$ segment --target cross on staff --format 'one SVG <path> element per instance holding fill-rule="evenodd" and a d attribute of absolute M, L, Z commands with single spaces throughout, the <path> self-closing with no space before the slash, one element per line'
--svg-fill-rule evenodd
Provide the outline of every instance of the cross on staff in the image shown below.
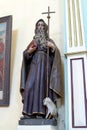
<path fill-rule="evenodd" d="M 50 12 L 50 7 L 48 5 L 48 12 L 44 12 L 41 14 L 48 14 L 47 19 L 48 17 L 48 39 L 49 37 L 49 31 L 50 19 L 50 13 L 56 13 L 54 12 L 56 11 L 52 11 Z"/>
<path fill-rule="evenodd" d="M 49 74 L 48 76 L 49 64 L 49 46 L 47 49 L 47 90 L 46 95 L 48 98 L 48 78 Z M 50 7 L 48 5 L 48 12 L 44 12 L 41 14 L 48 14 L 47 19 L 48 17 L 48 40 L 49 38 L 49 30 L 50 18 L 50 13 L 56 13 L 54 11 L 50 12 Z"/>

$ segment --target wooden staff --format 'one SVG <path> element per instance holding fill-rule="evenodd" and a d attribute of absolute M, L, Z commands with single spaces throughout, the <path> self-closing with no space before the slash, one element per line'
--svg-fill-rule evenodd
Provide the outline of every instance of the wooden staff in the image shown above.
<path fill-rule="evenodd" d="M 48 98 L 48 92 L 49 94 L 48 89 L 48 82 L 49 84 L 48 79 L 49 74 L 48 76 L 49 71 L 48 73 L 49 69 L 49 47 L 47 47 L 47 91 L 46 95 Z M 48 14 L 47 18 L 48 20 L 48 40 L 50 37 L 49 36 L 49 32 L 50 20 L 50 13 L 56 13 L 54 11 L 50 12 L 50 7 L 48 5 L 48 12 L 44 12 L 41 14 Z"/>

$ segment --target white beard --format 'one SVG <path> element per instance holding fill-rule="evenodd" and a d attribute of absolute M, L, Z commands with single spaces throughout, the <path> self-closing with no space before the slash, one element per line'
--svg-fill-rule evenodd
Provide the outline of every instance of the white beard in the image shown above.
<path fill-rule="evenodd" d="M 46 40 L 45 31 L 43 30 L 37 30 L 35 36 L 35 40 L 36 44 L 41 44 L 42 47 L 46 47 Z"/>

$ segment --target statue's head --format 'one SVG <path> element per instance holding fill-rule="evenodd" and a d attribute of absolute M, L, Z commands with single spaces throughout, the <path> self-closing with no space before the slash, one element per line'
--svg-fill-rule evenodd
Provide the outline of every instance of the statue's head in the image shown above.
<path fill-rule="evenodd" d="M 48 27 L 44 20 L 43 19 L 39 19 L 36 23 L 35 28 L 35 34 L 37 31 L 38 30 L 44 31 L 47 35 Z"/>

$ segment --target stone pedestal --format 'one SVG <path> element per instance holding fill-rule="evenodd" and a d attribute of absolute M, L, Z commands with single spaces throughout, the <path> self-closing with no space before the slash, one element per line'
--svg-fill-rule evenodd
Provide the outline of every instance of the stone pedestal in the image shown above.
<path fill-rule="evenodd" d="M 17 130 L 46 130 L 44 129 L 49 130 L 57 130 L 58 129 L 57 126 L 57 121 L 54 119 L 44 119 L 40 118 L 42 119 L 27 119 L 19 120 L 19 124 Z"/>
<path fill-rule="evenodd" d="M 29 125 L 31 126 L 25 125 L 19 125 L 17 129 L 18 130 L 58 130 L 57 126 L 45 125 Z"/>
<path fill-rule="evenodd" d="M 26 119 L 23 119 L 19 120 L 19 125 L 51 125 L 56 126 L 57 124 L 57 120 L 53 118 L 54 119 L 48 119 L 38 118 L 40 119 L 32 118 L 28 119 L 30 118 Z"/>

